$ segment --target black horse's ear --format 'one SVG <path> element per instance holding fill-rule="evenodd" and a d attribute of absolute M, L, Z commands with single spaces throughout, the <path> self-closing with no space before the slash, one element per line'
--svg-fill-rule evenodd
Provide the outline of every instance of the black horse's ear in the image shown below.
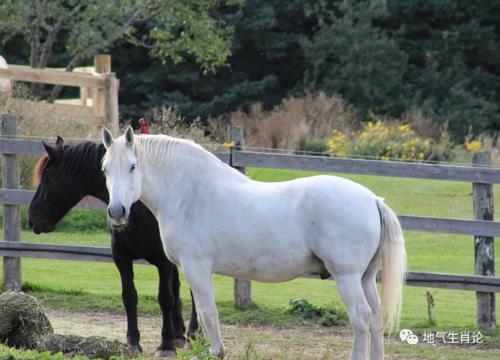
<path fill-rule="evenodd" d="M 129 125 L 126 131 L 124 136 L 125 136 L 126 145 L 129 147 L 130 147 L 133 145 L 134 139 L 134 133 L 133 128 Z"/>
<path fill-rule="evenodd" d="M 55 146 L 56 144 L 56 148 L 62 148 L 64 144 L 64 142 L 63 138 L 58 135 L 56 141 Z"/>
<path fill-rule="evenodd" d="M 53 162 L 58 162 L 62 160 L 63 153 L 62 149 L 56 148 L 54 148 L 42 141 L 43 146 L 50 160 L 55 161 Z"/>
<path fill-rule="evenodd" d="M 102 131 L 102 137 L 103 143 L 106 149 L 108 149 L 114 141 L 115 140 L 112 135 L 110 131 L 106 128 L 104 127 Z"/>

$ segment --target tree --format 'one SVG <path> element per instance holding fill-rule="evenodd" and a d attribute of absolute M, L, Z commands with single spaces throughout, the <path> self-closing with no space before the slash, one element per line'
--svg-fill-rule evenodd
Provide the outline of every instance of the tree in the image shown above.
<path fill-rule="evenodd" d="M 0 6 L 0 35 L 4 42 L 15 37 L 24 39 L 30 46 L 30 66 L 36 68 L 44 68 L 50 63 L 56 43 L 63 42 L 67 57 L 65 67 L 69 72 L 86 59 L 101 51 L 105 51 L 119 39 L 124 39 L 148 48 L 151 54 L 163 60 L 170 59 L 175 63 L 181 62 L 186 55 L 191 56 L 204 71 L 214 70 L 225 62 L 230 53 L 230 39 L 231 29 L 210 15 L 210 11 L 219 4 L 239 5 L 241 0 L 149 0 L 145 1 L 125 0 L 63 0 L 59 1 L 45 0 L 4 0 Z M 149 32 L 138 37 L 134 29 L 133 25 L 150 20 L 154 23 Z M 51 98 L 59 91 L 55 88 Z"/>
<path fill-rule="evenodd" d="M 457 140 L 463 141 L 463 137 L 470 132 L 475 135 L 485 131 L 497 132 L 500 128 L 500 109 L 497 102 L 500 97 L 500 61 L 498 56 L 500 24 L 499 18 L 500 8 L 499 3 L 487 1 L 448 0 L 444 1 L 420 0 L 410 1 L 392 0 L 389 4 L 390 16 L 385 26 L 399 31 L 398 42 L 400 47 L 408 56 L 408 69 L 404 77 L 405 86 L 404 95 L 409 107 L 418 108 L 426 115 L 438 122 L 448 124 L 448 128 Z"/>
<path fill-rule="evenodd" d="M 294 90 L 303 77 L 304 63 L 301 41 L 312 34 L 318 22 L 310 9 L 316 0 L 268 0 L 266 1 L 247 1 L 242 8 L 219 6 L 212 12 L 213 16 L 234 29 L 230 56 L 227 63 L 215 72 L 205 73 L 191 60 L 178 64 L 168 61 L 164 63 L 148 58 L 148 53 L 125 42 L 120 42 L 112 50 L 113 57 L 119 61 L 114 63 L 122 83 L 127 91 L 119 94 L 122 104 L 127 104 L 120 108 L 120 113 L 131 116 L 157 106 L 173 106 L 188 119 L 224 115 L 239 108 L 247 109 L 253 102 L 260 102 L 265 109 L 277 104 Z M 148 32 L 147 28 L 137 27 L 137 33 Z"/>
<path fill-rule="evenodd" d="M 306 62 L 306 70 L 304 80 L 304 86 L 312 91 L 322 90 L 328 93 L 338 93 L 364 111 L 380 114 L 389 114 L 396 115 L 404 109 L 404 101 L 402 97 L 403 79 L 407 66 L 407 56 L 399 47 L 396 41 L 389 36 L 384 30 L 374 25 L 375 20 L 386 15 L 382 8 L 372 6 L 373 1 L 346 0 L 336 4 L 323 3 L 316 12 L 321 16 L 319 29 L 311 39 L 303 43 Z"/>

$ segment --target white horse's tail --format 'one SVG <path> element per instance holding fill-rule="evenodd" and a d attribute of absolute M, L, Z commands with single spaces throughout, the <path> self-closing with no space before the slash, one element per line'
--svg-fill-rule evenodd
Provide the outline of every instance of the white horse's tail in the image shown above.
<path fill-rule="evenodd" d="M 399 325 L 400 314 L 402 301 L 402 292 L 405 279 L 406 265 L 406 258 L 405 243 L 401 227 L 397 217 L 390 207 L 385 204 L 382 198 L 377 198 L 376 201 L 380 215 L 381 223 L 381 236 L 379 250 L 379 255 L 382 261 L 380 274 L 382 286 L 381 297 L 386 329 L 390 332 L 396 329 Z"/>

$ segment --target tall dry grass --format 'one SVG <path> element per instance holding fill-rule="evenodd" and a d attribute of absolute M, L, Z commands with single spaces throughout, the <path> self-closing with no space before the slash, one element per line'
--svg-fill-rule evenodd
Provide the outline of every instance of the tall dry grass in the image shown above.
<path fill-rule="evenodd" d="M 356 129 L 359 125 L 360 118 L 354 108 L 337 95 L 328 96 L 322 92 L 315 94 L 309 94 L 303 98 L 292 97 L 284 100 L 282 104 L 269 111 L 264 111 L 259 103 L 252 106 L 249 112 L 237 111 L 230 114 L 229 119 L 230 124 L 242 127 L 244 132 L 247 146 L 251 147 L 297 149 L 303 148 L 304 144 L 314 139 L 325 139 L 331 135 L 333 129 L 339 129 L 345 131 Z M 224 119 L 211 120 L 212 122 L 223 123 Z"/>
<path fill-rule="evenodd" d="M 92 118 L 73 113 L 55 113 L 49 104 L 26 100 L 29 91 L 27 87 L 22 85 L 15 85 L 13 93 L 13 97 L 4 98 L 0 105 L 0 114 L 11 114 L 16 120 L 16 127 L 17 137 L 32 140 L 41 140 L 54 141 L 58 135 L 63 137 L 67 142 L 76 139 L 80 140 L 85 139 L 100 141 L 100 130 Z M 38 158 L 31 156 L 20 156 L 19 167 L 21 188 L 33 188 L 31 180 L 33 167 Z"/>

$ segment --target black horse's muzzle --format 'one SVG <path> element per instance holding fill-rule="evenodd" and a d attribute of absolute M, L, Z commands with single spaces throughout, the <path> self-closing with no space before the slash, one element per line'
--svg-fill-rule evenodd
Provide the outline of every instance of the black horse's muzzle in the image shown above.
<path fill-rule="evenodd" d="M 48 233 L 54 231 L 55 227 L 55 225 L 47 222 L 35 223 L 34 223 L 30 220 L 28 220 L 28 224 L 35 234 L 46 233 Z"/>

